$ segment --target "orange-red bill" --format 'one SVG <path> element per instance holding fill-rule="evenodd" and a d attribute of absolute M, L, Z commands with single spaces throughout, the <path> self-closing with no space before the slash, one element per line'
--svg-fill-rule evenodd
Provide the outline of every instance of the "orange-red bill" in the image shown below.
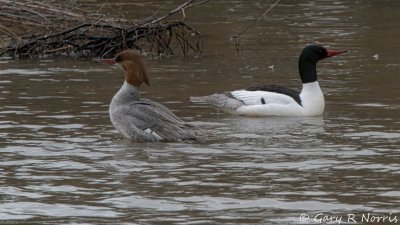
<path fill-rule="evenodd" d="M 102 63 L 113 64 L 115 64 L 116 63 L 115 59 L 96 59 L 94 60 Z"/>
<path fill-rule="evenodd" d="M 339 51 L 331 50 L 327 50 L 328 54 L 327 53 L 327 57 L 330 57 L 340 54 L 347 52 L 348 51 Z"/>

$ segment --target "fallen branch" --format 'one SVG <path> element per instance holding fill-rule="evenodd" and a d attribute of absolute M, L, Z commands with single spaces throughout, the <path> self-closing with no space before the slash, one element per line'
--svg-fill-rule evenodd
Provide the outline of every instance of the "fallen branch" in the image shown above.
<path fill-rule="evenodd" d="M 118 18 L 108 17 L 100 12 L 104 5 L 99 9 L 92 12 L 84 11 L 80 5 L 58 5 L 50 0 L 40 2 L 27 0 L 0 0 L 0 35 L 6 36 L 12 40 L 7 46 L 0 46 L 0 56 L 4 55 L 16 57 L 29 57 L 36 56 L 43 57 L 59 55 L 64 55 L 78 57 L 109 57 L 126 48 L 135 48 L 157 54 L 174 54 L 175 47 L 179 46 L 183 55 L 187 54 L 191 51 L 196 54 L 200 54 L 202 50 L 199 32 L 183 22 L 185 16 L 180 20 L 172 22 L 164 22 L 166 18 L 181 12 L 185 15 L 185 10 L 205 3 L 210 0 L 188 0 L 174 9 L 160 16 L 146 19 L 135 23 L 122 17 Z"/>

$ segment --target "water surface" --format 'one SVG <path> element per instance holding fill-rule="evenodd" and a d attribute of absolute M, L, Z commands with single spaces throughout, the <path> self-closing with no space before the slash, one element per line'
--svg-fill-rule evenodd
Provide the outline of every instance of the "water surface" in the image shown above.
<path fill-rule="evenodd" d="M 267 9 L 273 1 L 212 1 L 187 13 L 186 21 L 199 29 L 204 37 L 204 56 L 145 58 L 150 70 L 152 86 L 142 88 L 143 96 L 164 104 L 185 120 L 196 121 L 207 131 L 198 142 L 166 143 L 136 143 L 122 138 L 111 125 L 108 115 L 108 103 L 123 81 L 122 72 L 119 68 L 86 60 L 59 59 L 39 60 L 15 60 L 4 58 L 0 60 L 0 223 L 9 224 L 278 224 L 320 224 L 318 215 L 343 216 L 342 224 L 346 223 L 350 213 L 356 215 L 354 224 L 364 224 L 361 219 L 364 214 L 394 216 L 400 220 L 399 148 L 400 144 L 400 80 L 398 73 L 400 66 L 400 48 L 398 24 L 400 1 L 284 1 L 272 11 L 268 18 L 249 30 L 241 39 L 241 53 L 237 53 L 229 38 Z M 283 84 L 297 89 L 301 87 L 297 71 L 297 59 L 303 46 L 318 42 L 335 49 L 350 50 L 345 54 L 318 63 L 319 81 L 326 97 L 326 110 L 324 116 L 305 118 L 246 118 L 227 115 L 207 107 L 190 103 L 189 97 L 263 84 Z M 145 1 L 150 11 L 170 9 L 177 5 L 176 1 Z M 143 17 L 151 15 L 140 7 L 132 6 L 128 9 Z"/>

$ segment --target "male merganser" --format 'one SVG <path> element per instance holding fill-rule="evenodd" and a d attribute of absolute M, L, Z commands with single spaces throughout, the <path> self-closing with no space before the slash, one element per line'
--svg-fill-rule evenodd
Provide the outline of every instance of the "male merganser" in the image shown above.
<path fill-rule="evenodd" d="M 114 96 L 110 104 L 109 111 L 110 118 L 113 125 L 121 134 L 127 138 L 134 139 L 142 141 L 155 142 L 163 140 L 168 141 L 172 141 L 196 139 L 191 129 L 191 125 L 185 122 L 172 113 L 168 108 L 160 104 L 147 99 L 141 99 L 138 89 L 142 83 L 149 84 L 148 74 L 140 53 L 134 50 L 124 50 L 116 55 L 114 59 L 98 59 L 99 62 L 114 64 L 116 63 L 121 65 L 125 72 L 125 80 L 121 88 Z"/>
<path fill-rule="evenodd" d="M 324 97 L 317 80 L 316 64 L 320 60 L 346 52 L 347 51 L 337 51 L 329 50 L 319 45 L 309 45 L 303 49 L 299 59 L 299 71 L 303 86 L 300 93 L 294 90 L 285 87 L 274 85 L 260 86 L 223 93 L 219 93 L 208 96 L 196 97 L 191 97 L 191 101 L 197 103 L 207 103 L 225 112 L 245 116 L 314 116 L 323 115 L 325 104 Z"/>

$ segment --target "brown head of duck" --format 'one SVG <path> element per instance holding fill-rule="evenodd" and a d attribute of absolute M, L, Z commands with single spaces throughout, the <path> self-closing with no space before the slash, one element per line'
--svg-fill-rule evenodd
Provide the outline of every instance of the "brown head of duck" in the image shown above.
<path fill-rule="evenodd" d="M 112 64 L 120 64 L 125 72 L 125 81 L 130 84 L 134 86 L 139 87 L 143 83 L 147 84 L 149 87 L 150 83 L 148 76 L 147 69 L 143 61 L 142 56 L 139 52 L 135 50 L 129 49 L 130 50 L 125 50 L 117 54 L 114 58 L 110 59 L 98 59 L 95 61 Z"/>

